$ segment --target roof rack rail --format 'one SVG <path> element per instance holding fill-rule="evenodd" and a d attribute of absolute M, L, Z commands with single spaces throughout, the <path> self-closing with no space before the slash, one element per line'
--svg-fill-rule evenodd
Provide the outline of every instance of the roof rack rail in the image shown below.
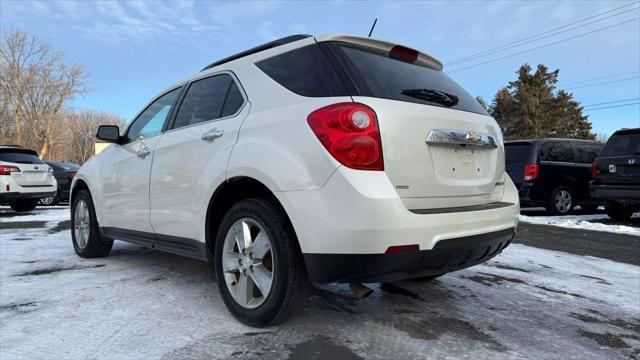
<path fill-rule="evenodd" d="M 211 68 L 234 60 L 250 55 L 269 49 L 307 38 L 311 37 L 311 35 L 305 34 L 298 34 L 281 38 L 258 46 L 250 49 L 222 59 L 212 63 L 203 68 L 201 71 L 204 71 Z"/>

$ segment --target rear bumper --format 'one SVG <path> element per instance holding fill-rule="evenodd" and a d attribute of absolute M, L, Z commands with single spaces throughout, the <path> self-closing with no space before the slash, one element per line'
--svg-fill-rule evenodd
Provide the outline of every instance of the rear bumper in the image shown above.
<path fill-rule="evenodd" d="M 515 227 L 495 232 L 458 238 L 439 242 L 430 250 L 392 254 L 304 254 L 308 275 L 311 281 L 320 283 L 337 282 L 385 282 L 441 274 L 458 270 L 482 263 L 496 256 L 510 244 L 515 234 Z"/>
<path fill-rule="evenodd" d="M 295 231 L 310 274 L 318 281 L 344 281 L 350 278 L 347 273 L 353 271 L 356 277 L 366 277 L 374 273 L 377 279 L 389 272 L 394 278 L 416 272 L 421 267 L 414 264 L 425 256 L 425 262 L 434 261 L 423 252 L 446 246 L 448 242 L 463 238 L 467 241 L 478 241 L 488 234 L 505 244 L 504 238 L 495 234 L 503 231 L 512 234 L 517 226 L 519 213 L 517 190 L 509 178 L 505 176 L 505 187 L 499 204 L 494 207 L 449 208 L 432 211 L 408 210 L 384 172 L 361 171 L 339 167 L 323 187 L 317 190 L 282 192 L 274 193 L 289 216 Z M 389 246 L 418 245 L 419 251 L 415 254 L 384 255 Z M 333 255 L 338 262 L 342 257 L 357 265 L 353 269 L 345 265 L 333 274 Z M 395 260 L 386 260 L 398 258 L 404 269 L 398 270 Z M 476 263 L 466 260 L 467 267 Z M 322 267 L 326 268 L 327 274 L 323 275 Z M 355 271 L 362 266 L 366 266 L 364 270 Z M 408 263 L 404 258 L 412 258 Z"/>
<path fill-rule="evenodd" d="M 640 201 L 640 186 L 624 185 L 608 185 L 600 184 L 596 185 L 592 184 L 590 187 L 591 195 L 593 198 L 606 200 L 619 200 L 621 201 L 639 203 Z"/>
<path fill-rule="evenodd" d="M 36 192 L 20 193 L 18 192 L 0 193 L 0 203 L 3 203 L 11 201 L 30 199 L 36 199 L 53 196 L 56 194 L 56 190 L 51 192 Z"/>

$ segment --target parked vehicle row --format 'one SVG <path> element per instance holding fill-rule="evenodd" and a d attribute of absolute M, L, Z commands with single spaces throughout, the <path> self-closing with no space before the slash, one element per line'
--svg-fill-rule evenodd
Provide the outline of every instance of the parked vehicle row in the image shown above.
<path fill-rule="evenodd" d="M 72 236 L 75 252 L 82 257 L 107 256 L 115 239 L 214 262 L 221 295 L 231 313 L 246 324 L 263 325 L 281 322 L 305 302 L 309 282 L 348 282 L 361 287 L 361 283 L 417 278 L 428 279 L 489 260 L 509 245 L 515 233 L 519 211 L 517 191 L 504 169 L 504 149 L 500 127 L 474 99 L 442 71 L 442 64 L 427 54 L 384 41 L 347 35 L 312 36 L 300 35 L 281 39 L 213 63 L 199 73 L 162 91 L 121 133 L 117 126 L 100 126 L 97 137 L 112 144 L 81 167 L 74 178 L 71 192 Z"/>
<path fill-rule="evenodd" d="M 53 174 L 57 183 L 57 191 L 55 195 L 43 198 L 39 200 L 42 205 L 55 205 L 61 202 L 66 202 L 69 200 L 70 190 L 72 180 L 80 166 L 76 164 L 68 162 L 50 161 L 45 161 L 53 170 Z"/>

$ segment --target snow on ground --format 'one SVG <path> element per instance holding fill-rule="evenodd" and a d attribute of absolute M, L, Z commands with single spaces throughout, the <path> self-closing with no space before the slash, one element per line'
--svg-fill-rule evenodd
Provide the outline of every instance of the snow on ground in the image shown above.
<path fill-rule="evenodd" d="M 372 286 L 376 291 L 367 299 L 357 300 L 350 296 L 347 285 L 329 285 L 316 290 L 303 311 L 284 325 L 262 329 L 250 328 L 239 323 L 227 312 L 220 298 L 209 267 L 206 263 L 117 242 L 108 258 L 81 259 L 72 252 L 67 209 L 37 210 L 34 215 L 16 216 L 0 210 L 0 359 L 173 359 L 196 358 L 302 359 L 329 358 L 352 359 L 484 358 L 501 359 L 575 358 L 586 359 L 637 358 L 640 354 L 640 267 L 592 257 L 586 257 L 514 244 L 489 263 L 444 276 L 433 282 L 403 282 Z"/>
<path fill-rule="evenodd" d="M 587 230 L 608 232 L 640 236 L 640 228 L 621 224 L 596 222 L 599 220 L 609 220 L 608 216 L 604 214 L 594 214 L 592 215 L 576 215 L 554 216 L 538 216 L 520 215 L 519 220 L 523 222 L 564 227 L 567 228 Z M 635 214 L 632 219 L 640 219 L 640 214 Z"/>

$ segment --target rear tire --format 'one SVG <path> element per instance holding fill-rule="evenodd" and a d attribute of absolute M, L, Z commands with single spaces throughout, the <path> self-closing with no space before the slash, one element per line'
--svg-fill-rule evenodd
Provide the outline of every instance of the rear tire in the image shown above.
<path fill-rule="evenodd" d="M 631 217 L 636 209 L 630 206 L 626 206 L 616 202 L 610 202 L 605 206 L 605 210 L 608 216 L 613 220 L 621 222 L 628 221 Z"/>
<path fill-rule="evenodd" d="M 37 205 L 37 199 L 33 200 L 25 200 L 15 201 L 10 203 L 10 206 L 14 211 L 19 212 L 27 212 L 31 211 L 35 209 Z"/>
<path fill-rule="evenodd" d="M 273 199 L 245 199 L 232 206 L 223 219 L 218 231 L 215 247 L 215 266 L 218 285 L 222 298 L 230 312 L 240 321 L 248 325 L 260 327 L 279 323 L 285 320 L 301 307 L 308 298 L 310 286 L 296 236 L 285 214 L 277 203 Z M 270 280 L 268 293 L 265 297 L 254 279 L 259 279 L 259 265 L 263 274 L 266 267 Z M 258 251 L 258 234 L 262 234 L 260 243 L 269 245 L 269 250 Z M 247 262 L 256 265 L 255 273 L 253 266 L 247 268 Z M 242 292 L 243 280 L 246 291 Z M 251 255 L 259 252 L 264 255 Z M 236 239 L 243 239 L 239 244 Z"/>
<path fill-rule="evenodd" d="M 551 193 L 547 201 L 546 209 L 550 213 L 554 215 L 566 215 L 570 214 L 575 206 L 575 192 L 570 188 L 566 186 L 562 185 L 555 188 Z"/>
<path fill-rule="evenodd" d="M 108 255 L 113 245 L 113 240 L 103 239 L 100 234 L 94 206 L 90 193 L 86 190 L 81 190 L 74 196 L 71 214 L 71 230 L 73 247 L 77 255 L 81 257 L 88 258 L 103 257 Z"/>

